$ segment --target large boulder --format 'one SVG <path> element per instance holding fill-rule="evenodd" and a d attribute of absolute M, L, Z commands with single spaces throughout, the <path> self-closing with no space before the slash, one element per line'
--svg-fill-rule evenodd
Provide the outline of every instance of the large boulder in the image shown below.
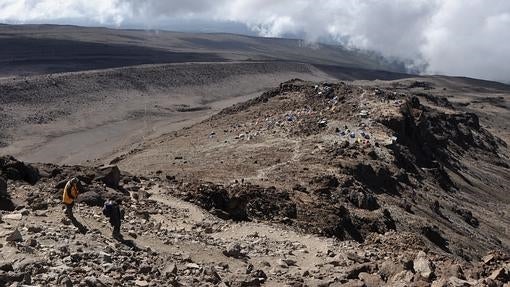
<path fill-rule="evenodd" d="M 492 279 L 493 280 L 498 280 L 504 282 L 509 282 L 510 280 L 510 275 L 505 268 L 499 268 L 495 270 L 494 270 L 488 278 Z"/>
<path fill-rule="evenodd" d="M 434 275 L 434 267 L 431 262 L 423 251 L 420 251 L 415 259 L 413 263 L 413 268 L 416 273 L 417 274 L 421 277 L 427 280 L 430 280 Z"/>
<path fill-rule="evenodd" d="M 90 191 L 80 194 L 77 200 L 80 203 L 84 203 L 90 206 L 103 206 L 105 199 L 96 192 L 94 191 Z"/>
<path fill-rule="evenodd" d="M 20 170 L 17 169 L 13 167 L 7 167 L 3 170 L 3 174 L 9 179 L 14 180 L 22 180 L 22 175 L 20 171 Z"/>
<path fill-rule="evenodd" d="M 358 276 L 358 278 L 362 280 L 364 283 L 366 287 L 376 287 L 384 285 L 383 283 L 384 283 L 380 275 L 376 274 L 372 274 L 364 272 L 361 272 Z"/>
<path fill-rule="evenodd" d="M 104 183 L 108 186 L 113 188 L 117 188 L 121 179 L 121 174 L 119 168 L 115 165 L 108 165 L 106 166 L 100 167 L 97 172 L 95 180 L 100 181 Z"/>
<path fill-rule="evenodd" d="M 112 188 L 108 188 L 108 187 L 103 190 L 96 190 L 101 196 L 105 201 L 108 200 L 113 200 L 119 203 L 122 202 L 128 201 L 130 199 L 129 195 L 127 195 L 119 191 Z"/>
<path fill-rule="evenodd" d="M 19 272 L 0 272 L 0 286 L 8 286 L 8 284 L 10 284 L 14 282 L 20 282 L 24 279 L 25 275 L 25 273 Z M 16 286 L 18 285 L 13 285 Z"/>
<path fill-rule="evenodd" d="M 30 165 L 24 165 L 23 174 L 23 179 L 27 182 L 31 184 L 35 184 L 40 178 L 40 174 L 38 169 L 37 168 Z"/>
<path fill-rule="evenodd" d="M 216 216 L 226 219 L 232 219 L 238 221 L 257 219 L 262 220 L 274 220 L 293 219 L 297 217 L 297 210 L 296 205 L 290 198 L 288 192 L 278 190 L 274 187 L 267 188 L 251 184 L 233 185 L 225 187 L 211 183 L 206 183 L 202 184 L 191 184 L 186 186 L 184 197 L 185 200 L 192 202 L 207 210 L 211 210 Z"/>
<path fill-rule="evenodd" d="M 176 264 L 174 263 L 168 263 L 163 270 L 162 275 L 166 278 L 168 278 L 177 275 L 178 270 Z"/>
<path fill-rule="evenodd" d="M 3 173 L 8 179 L 15 180 L 23 180 L 31 184 L 35 184 L 40 178 L 40 174 L 37 168 L 19 161 L 12 157 L 3 157 L 1 167 Z"/>
<path fill-rule="evenodd" d="M 379 267 L 379 273 L 383 278 L 387 280 L 391 278 L 397 274 L 405 270 L 405 266 L 399 262 L 400 263 L 396 263 L 391 260 L 385 260 Z"/>
<path fill-rule="evenodd" d="M 129 200 L 129 196 L 126 195 L 112 188 L 95 187 L 90 190 L 80 194 L 78 197 L 77 202 L 85 204 L 91 206 L 102 206 L 106 200 L 113 200 L 119 203 L 124 202 Z"/>

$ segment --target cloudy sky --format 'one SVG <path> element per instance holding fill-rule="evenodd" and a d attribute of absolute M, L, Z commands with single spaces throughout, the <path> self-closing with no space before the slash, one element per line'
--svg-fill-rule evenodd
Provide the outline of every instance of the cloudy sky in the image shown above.
<path fill-rule="evenodd" d="M 214 31 L 241 33 L 275 37 L 296 36 L 311 41 L 335 41 L 347 46 L 377 51 L 386 56 L 399 58 L 425 68 L 424 73 L 458 75 L 510 82 L 510 0 L 187 0 L 183 1 L 169 0 L 0 0 L 0 23 L 52 23 L 156 29 Z"/>

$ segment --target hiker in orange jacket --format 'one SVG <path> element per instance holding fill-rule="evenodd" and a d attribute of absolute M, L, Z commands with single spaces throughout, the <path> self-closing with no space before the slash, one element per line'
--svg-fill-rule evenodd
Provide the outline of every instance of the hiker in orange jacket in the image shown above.
<path fill-rule="evenodd" d="M 68 181 L 64 188 L 63 195 L 63 202 L 66 208 L 65 213 L 68 218 L 74 218 L 73 212 L 74 200 L 78 198 L 79 192 L 79 180 L 76 178 L 72 178 L 72 179 Z"/>

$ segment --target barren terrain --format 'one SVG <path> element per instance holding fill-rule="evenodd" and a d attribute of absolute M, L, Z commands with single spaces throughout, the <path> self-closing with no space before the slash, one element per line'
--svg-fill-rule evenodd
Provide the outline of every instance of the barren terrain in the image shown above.
<path fill-rule="evenodd" d="M 510 282 L 510 120 L 509 85 L 466 78 L 409 75 L 376 57 L 331 46 L 307 47 L 296 40 L 268 39 L 221 34 L 197 34 L 42 25 L 0 26 L 0 59 L 0 138 L 0 286 L 423 286 L 508 286 Z M 100 209 L 107 198 L 119 201 L 125 213 L 121 240 L 111 238 L 111 228 Z M 77 222 L 64 218 L 61 204 L 62 188 L 71 177 L 79 177 L 81 189 L 75 208 Z"/>
<path fill-rule="evenodd" d="M 461 237 L 451 241 L 449 249 L 455 249 L 456 244 L 468 244 L 457 249 L 464 254 L 498 246 L 502 241 L 508 247 L 508 206 L 507 187 L 508 173 L 507 126 L 492 127 L 494 120 L 487 117 L 487 124 L 498 137 L 481 127 L 477 115 L 461 112 L 443 96 L 445 91 L 434 83 L 409 80 L 399 82 L 353 86 L 349 84 L 317 85 L 310 83 L 284 84 L 277 90 L 266 93 L 262 98 L 224 110 L 220 114 L 190 128 L 150 141 L 120 158 L 120 167 L 131 172 L 136 170 L 159 171 L 192 179 L 196 178 L 220 184 L 245 181 L 284 191 L 309 208 L 308 203 L 326 200 L 330 206 L 340 199 L 335 193 L 339 191 L 361 208 L 371 196 L 364 193 L 373 191 L 389 206 L 405 206 L 423 197 L 424 202 L 418 203 L 417 221 L 408 219 L 414 212 L 397 209 L 406 222 L 416 226 L 404 227 L 419 230 L 423 224 L 451 228 L 452 219 L 443 212 L 439 216 L 427 209 L 437 201 L 440 206 L 449 205 L 454 209 L 469 203 L 475 206 L 465 209 L 492 213 L 474 217 L 488 218 L 487 225 L 495 225 L 482 232 L 483 227 L 462 231 L 454 227 L 454 233 L 460 233 Z M 363 209 L 380 210 L 375 202 L 367 205 Z M 321 215 L 305 213 L 305 218 Z M 361 187 L 352 181 L 361 181 Z M 480 241 L 471 241 L 474 235 Z M 392 140 L 401 145 L 393 146 Z M 411 115 L 416 118 L 410 123 Z"/>
<path fill-rule="evenodd" d="M 377 57 L 328 45 L 308 46 L 297 40 L 270 39 L 224 34 L 199 34 L 158 31 L 124 30 L 47 25 L 0 25 L 0 103 L 0 154 L 11 154 L 28 161 L 63 163 L 80 163 L 108 156 L 129 148 L 143 141 L 197 122 L 227 106 L 259 95 L 263 91 L 284 81 L 296 78 L 312 80 L 353 79 L 393 79 L 409 76 L 389 71 L 402 71 L 400 66 L 387 63 Z M 367 70 L 382 69 L 387 71 Z"/>
<path fill-rule="evenodd" d="M 509 280 L 509 252 L 508 150 L 507 143 L 484 127 L 476 115 L 463 112 L 446 98 L 433 93 L 445 91 L 435 83 L 412 80 L 395 82 L 318 83 L 293 80 L 250 100 L 224 109 L 220 113 L 190 127 L 151 140 L 111 160 L 124 170 L 120 173 L 116 167 L 61 166 L 49 164 L 26 165 L 11 158 L 1 159 L 2 175 L 8 178 L 7 193 L 3 195 L 4 222 L 0 228 L 8 241 L 1 251 L 5 262 L 0 280 L 40 285 L 75 284 L 82 282 L 89 286 L 192 286 L 197 285 L 260 286 L 501 286 Z M 83 189 L 76 212 L 79 226 L 61 219 L 60 196 L 63 185 L 70 176 L 79 176 Z M 110 229 L 98 209 L 107 197 L 122 201 L 127 216 L 123 225 L 124 241 L 110 239 Z"/>
<path fill-rule="evenodd" d="M 170 64 L 141 66 L 98 71 L 67 73 L 16 79 L 4 79 L 0 81 L 2 91 L 1 128 L 2 153 L 15 155 L 25 160 L 32 161 L 64 163 L 80 163 L 87 160 L 106 156 L 141 142 L 147 138 L 178 129 L 202 119 L 227 106 L 259 95 L 262 90 L 278 84 L 280 81 L 298 77 L 310 79 L 323 79 L 329 77 L 310 65 L 289 63 L 242 63 L 196 63 L 192 64 Z"/>

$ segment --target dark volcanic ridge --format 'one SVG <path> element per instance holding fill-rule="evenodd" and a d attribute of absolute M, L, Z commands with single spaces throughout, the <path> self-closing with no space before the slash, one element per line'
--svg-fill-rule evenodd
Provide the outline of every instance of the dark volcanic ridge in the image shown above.
<path fill-rule="evenodd" d="M 312 64 L 338 65 L 345 67 L 403 72 L 405 68 L 403 64 L 390 62 L 373 53 L 351 50 L 338 46 L 320 44 L 313 46 L 305 44 L 302 40 L 254 37 L 230 34 L 215 34 L 183 33 L 162 31 L 129 30 L 53 25 L 1 25 L 0 30 L 0 77 L 19 75 L 23 76 L 63 72 L 90 70 L 147 64 L 195 62 L 265 61 L 269 62 L 276 61 L 302 62 Z"/>
<path fill-rule="evenodd" d="M 507 186 L 509 167 L 507 144 L 481 127 L 477 115 L 457 111 L 444 99 L 436 99 L 423 105 L 418 97 L 386 89 L 345 84 L 315 84 L 297 80 L 282 84 L 279 88 L 265 93 L 259 98 L 228 108 L 205 122 L 167 136 L 157 141 L 157 152 L 147 145 L 117 160 L 124 167 L 137 160 L 146 168 L 181 175 L 187 178 L 207 179 L 214 183 L 187 185 L 178 189 L 184 198 L 216 212 L 220 216 L 237 220 L 255 219 L 259 220 L 276 219 L 305 231 L 345 239 L 353 239 L 361 242 L 372 232 L 383 234 L 391 230 L 412 231 L 446 252 L 470 259 L 480 256 L 479 250 L 508 249 L 509 238 L 504 226 L 508 223 L 509 215 L 504 211 L 508 205 Z M 193 143 L 192 149 L 178 148 L 186 142 Z"/>

